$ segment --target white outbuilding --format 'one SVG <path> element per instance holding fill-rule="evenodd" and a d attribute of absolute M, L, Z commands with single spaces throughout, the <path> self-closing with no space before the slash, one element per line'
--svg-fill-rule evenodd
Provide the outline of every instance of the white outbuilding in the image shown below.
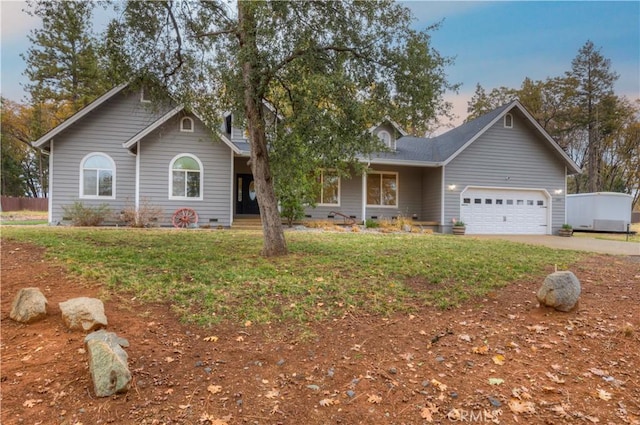
<path fill-rule="evenodd" d="M 566 195 L 567 222 L 576 230 L 611 232 L 627 232 L 627 227 L 631 222 L 633 197 L 627 194 L 610 192 L 597 192 L 593 193 L 586 193 Z"/>

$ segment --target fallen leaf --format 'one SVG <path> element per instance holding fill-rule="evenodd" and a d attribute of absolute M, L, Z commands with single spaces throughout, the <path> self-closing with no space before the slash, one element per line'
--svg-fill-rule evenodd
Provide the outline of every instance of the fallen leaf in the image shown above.
<path fill-rule="evenodd" d="M 40 399 L 28 399 L 23 403 L 23 407 L 26 407 L 31 408 L 35 406 L 35 404 L 41 403 L 44 400 Z"/>
<path fill-rule="evenodd" d="M 435 404 L 431 403 L 430 402 L 427 406 L 422 408 L 421 411 L 420 416 L 428 422 L 433 422 L 433 414 L 438 412 L 438 408 Z"/>
<path fill-rule="evenodd" d="M 611 400 L 612 396 L 612 394 L 602 389 L 598 389 L 597 392 L 598 397 L 603 400 L 607 401 Z"/>
<path fill-rule="evenodd" d="M 549 372 L 546 372 L 545 375 L 551 380 L 555 383 L 561 384 L 566 382 L 565 381 L 565 380 L 560 378 L 556 375 L 553 374 Z"/>
<path fill-rule="evenodd" d="M 562 418 L 568 419 L 571 417 L 566 411 L 564 406 L 562 405 L 556 405 L 551 408 L 551 412 L 552 411 Z"/>
<path fill-rule="evenodd" d="M 216 394 L 222 391 L 222 387 L 218 385 L 209 385 L 207 389 L 211 394 Z"/>
<path fill-rule="evenodd" d="M 494 356 L 493 355 L 492 361 L 497 365 L 504 365 L 505 358 L 503 355 L 499 354 Z"/>
<path fill-rule="evenodd" d="M 484 346 L 477 347 L 473 347 L 472 350 L 473 353 L 483 355 L 487 354 L 489 350 L 489 347 L 486 345 L 482 345 Z"/>
<path fill-rule="evenodd" d="M 285 413 L 281 411 L 279 407 L 279 404 L 276 403 L 273 407 L 270 412 L 271 415 L 274 415 L 276 413 L 283 414 Z"/>
<path fill-rule="evenodd" d="M 369 395 L 368 399 L 367 400 L 368 402 L 373 404 L 377 404 L 381 403 L 382 399 L 382 397 L 377 395 Z"/>
<path fill-rule="evenodd" d="M 512 412 L 517 413 L 524 413 L 535 414 L 535 403 L 526 401 L 522 401 L 515 399 L 510 399 L 508 404 Z"/>
<path fill-rule="evenodd" d="M 279 392 L 277 389 L 273 389 L 269 391 L 265 394 L 265 396 L 266 398 L 271 399 L 277 398 L 279 396 Z"/>
<path fill-rule="evenodd" d="M 167 363 L 171 363 L 175 361 L 176 360 L 172 357 L 166 357 L 165 360 Z"/>
<path fill-rule="evenodd" d="M 608 372 L 600 369 L 594 368 L 590 368 L 589 371 L 590 372 L 595 375 L 598 376 L 602 377 L 603 376 L 607 376 L 608 374 Z"/>
<path fill-rule="evenodd" d="M 207 337 L 206 337 L 202 340 L 209 342 L 217 342 L 219 338 L 216 336 L 209 336 Z"/>
<path fill-rule="evenodd" d="M 238 342 L 242 342 L 244 341 L 244 337 L 242 336 L 238 336 L 235 340 Z"/>
<path fill-rule="evenodd" d="M 439 390 L 442 391 L 446 391 L 447 389 L 447 385 L 444 384 L 435 379 L 433 379 L 429 382 L 435 387 Z"/>
<path fill-rule="evenodd" d="M 185 404 L 187 405 L 179 405 L 178 407 L 183 410 L 190 408 L 192 406 L 189 404 Z"/>
<path fill-rule="evenodd" d="M 467 342 L 471 342 L 471 337 L 469 335 L 465 334 L 462 334 L 458 336 L 459 339 Z"/>
<path fill-rule="evenodd" d="M 504 383 L 504 379 L 498 378 L 489 378 L 488 381 L 490 385 L 500 385 Z"/>
<path fill-rule="evenodd" d="M 547 330 L 550 328 L 540 325 L 535 325 L 531 326 L 527 326 L 527 329 L 531 331 L 535 331 L 535 333 L 540 334 L 545 333 L 543 332 Z"/>
<path fill-rule="evenodd" d="M 321 405 L 319 406 L 326 407 L 331 406 L 339 403 L 339 401 L 335 399 L 326 398 L 321 400 L 320 400 L 319 404 Z"/>

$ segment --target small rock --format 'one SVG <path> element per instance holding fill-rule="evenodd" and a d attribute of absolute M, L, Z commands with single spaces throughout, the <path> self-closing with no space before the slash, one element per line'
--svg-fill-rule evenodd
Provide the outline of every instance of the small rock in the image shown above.
<path fill-rule="evenodd" d="M 358 384 L 360 380 L 359 378 L 354 378 L 353 380 L 352 378 L 351 384 L 354 385 Z"/>
<path fill-rule="evenodd" d="M 278 365 L 276 366 L 281 366 L 285 364 L 285 360 L 284 359 L 280 359 L 276 364 Z"/>
<path fill-rule="evenodd" d="M 331 378 L 333 378 L 334 374 L 334 370 L 335 369 L 331 368 L 327 371 L 327 376 Z"/>
<path fill-rule="evenodd" d="M 347 390 L 346 393 L 346 395 L 350 398 L 356 397 L 354 396 L 356 395 L 355 391 L 351 390 Z"/>
<path fill-rule="evenodd" d="M 431 381 L 425 380 L 423 381 L 422 382 L 422 386 L 425 387 L 429 387 L 431 383 L 429 382 Z"/>
<path fill-rule="evenodd" d="M 201 361 L 196 361 L 195 366 L 196 367 L 203 367 L 204 365 L 205 364 Z"/>
<path fill-rule="evenodd" d="M 502 406 L 502 403 L 497 399 L 493 397 L 489 396 L 488 399 L 491 405 L 494 407 L 498 408 Z"/>
<path fill-rule="evenodd" d="M 443 356 L 437 356 L 435 360 L 438 362 L 444 362 L 444 360 L 445 360 Z"/>
<path fill-rule="evenodd" d="M 22 288 L 17 294 L 12 304 L 12 308 L 10 314 L 10 318 L 21 323 L 29 323 L 34 322 L 47 316 L 46 308 L 48 303 L 46 298 L 38 288 Z"/>
<path fill-rule="evenodd" d="M 85 297 L 78 297 L 58 304 L 62 313 L 62 318 L 64 322 L 69 329 L 81 329 L 85 331 L 91 331 L 107 326 L 107 319 L 104 312 L 104 305 L 102 301 L 98 299 Z"/>
<path fill-rule="evenodd" d="M 537 293 L 537 299 L 543 305 L 554 308 L 559 311 L 567 312 L 573 309 L 577 302 L 581 292 L 581 284 L 577 277 L 570 271 L 561 271 L 550 274 L 546 277 L 541 287 Z"/>
<path fill-rule="evenodd" d="M 456 399 L 458 398 L 458 396 L 457 392 L 451 392 L 450 395 L 451 398 Z"/>
<path fill-rule="evenodd" d="M 95 392 L 98 397 L 107 397 L 119 393 L 128 391 L 132 377 L 127 365 L 128 356 L 122 347 L 130 345 L 126 339 L 117 337 L 115 333 L 108 332 L 101 330 L 87 335 L 84 340 L 89 356 L 89 367 L 93 382 Z"/>
<path fill-rule="evenodd" d="M 307 385 L 307 388 L 312 390 L 315 391 L 319 391 L 320 389 L 320 387 L 319 386 L 314 384 L 309 384 L 311 385 Z"/>
<path fill-rule="evenodd" d="M 210 367 L 205 367 L 204 370 L 205 373 L 210 374 L 212 372 L 212 368 Z"/>
<path fill-rule="evenodd" d="M 391 367 L 388 371 L 389 373 L 393 375 L 397 374 L 397 369 L 395 367 Z"/>

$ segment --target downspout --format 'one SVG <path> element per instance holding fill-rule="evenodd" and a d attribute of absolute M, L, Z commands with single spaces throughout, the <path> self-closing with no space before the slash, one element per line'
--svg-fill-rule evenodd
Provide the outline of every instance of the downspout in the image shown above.
<path fill-rule="evenodd" d="M 233 224 L 234 218 L 234 208 L 235 200 L 234 185 L 235 181 L 234 164 L 234 152 L 230 149 L 230 157 L 231 162 L 230 167 L 230 176 L 229 180 L 230 184 L 230 195 L 229 224 L 230 228 Z"/>
<path fill-rule="evenodd" d="M 443 164 L 442 168 L 441 187 L 441 209 L 440 230 L 443 234 L 445 230 L 445 218 L 444 220 L 445 214 L 445 167 Z"/>
<path fill-rule="evenodd" d="M 135 183 L 135 197 L 134 197 L 136 216 L 137 223 L 139 220 L 138 213 L 139 215 L 140 197 L 140 167 L 141 145 L 141 141 L 138 141 L 137 144 L 136 162 Z"/>
<path fill-rule="evenodd" d="M 52 196 L 53 192 L 52 188 L 53 176 L 54 176 L 53 171 L 53 158 L 54 144 L 54 140 L 50 140 L 50 149 L 48 163 L 49 172 L 48 181 L 48 219 L 49 225 L 53 225 L 53 205 Z"/>
<path fill-rule="evenodd" d="M 361 204 L 362 212 L 361 210 L 362 218 L 362 224 L 366 226 L 366 182 L 367 172 L 365 171 L 362 175 L 362 195 Z M 367 169 L 369 168 L 370 164 L 367 164 Z"/>

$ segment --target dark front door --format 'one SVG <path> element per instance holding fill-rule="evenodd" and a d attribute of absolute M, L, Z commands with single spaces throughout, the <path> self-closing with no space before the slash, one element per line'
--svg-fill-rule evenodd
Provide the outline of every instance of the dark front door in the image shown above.
<path fill-rule="evenodd" d="M 255 186 L 252 174 L 238 174 L 236 185 L 237 189 L 236 202 L 236 214 L 259 214 L 259 208 L 257 200 Z"/>

